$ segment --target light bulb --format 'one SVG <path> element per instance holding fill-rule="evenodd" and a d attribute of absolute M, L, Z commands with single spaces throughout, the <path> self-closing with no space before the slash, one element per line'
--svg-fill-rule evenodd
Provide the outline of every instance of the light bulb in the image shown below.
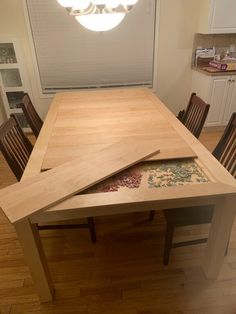
<path fill-rule="evenodd" d="M 106 4 L 106 0 L 91 0 L 91 2 L 95 5 L 105 5 Z"/>
<path fill-rule="evenodd" d="M 90 0 L 74 0 L 73 3 L 74 1 L 73 5 L 73 9 L 78 10 L 84 10 L 89 6 L 90 2 Z"/>
<path fill-rule="evenodd" d="M 57 1 L 61 6 L 66 7 L 73 7 L 73 6 L 75 2 L 74 0 L 57 0 Z"/>
<path fill-rule="evenodd" d="M 139 1 L 137 0 L 120 0 L 120 3 L 123 5 L 127 5 L 125 6 L 130 5 L 134 5 Z"/>
<path fill-rule="evenodd" d="M 106 0 L 106 6 L 110 8 L 115 8 L 119 6 L 120 2 L 119 0 Z"/>
<path fill-rule="evenodd" d="M 104 5 L 110 8 L 117 8 L 115 7 L 119 6 L 120 2 L 120 0 L 91 0 L 91 2 L 95 5 Z"/>
<path fill-rule="evenodd" d="M 83 26 L 88 29 L 94 31 L 106 31 L 112 29 L 121 23 L 122 20 L 124 19 L 125 15 L 124 13 L 114 13 L 110 14 L 108 13 L 106 14 L 91 14 L 79 16 L 75 16 L 76 20 Z"/>
<path fill-rule="evenodd" d="M 105 5 L 113 8 L 117 7 L 120 3 L 122 1 L 118 0 L 91 0 L 92 3 L 96 5 Z"/>

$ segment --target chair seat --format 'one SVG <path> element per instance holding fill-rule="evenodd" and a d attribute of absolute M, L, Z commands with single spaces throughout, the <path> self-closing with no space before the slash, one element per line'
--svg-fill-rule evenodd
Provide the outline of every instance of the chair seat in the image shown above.
<path fill-rule="evenodd" d="M 214 205 L 210 205 L 208 206 L 201 206 L 181 208 L 169 209 L 163 211 L 166 222 L 174 226 L 184 226 L 200 224 L 204 224 L 211 223 L 214 209 Z"/>

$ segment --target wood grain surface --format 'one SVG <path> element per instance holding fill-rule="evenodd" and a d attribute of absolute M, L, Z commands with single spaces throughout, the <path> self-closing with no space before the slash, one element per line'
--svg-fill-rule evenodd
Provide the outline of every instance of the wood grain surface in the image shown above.
<path fill-rule="evenodd" d="M 97 154 L 81 154 L 80 158 L 73 160 L 55 168 L 22 181 L 14 185 L 0 191 L 0 206 L 10 221 L 14 223 L 22 219 L 29 217 L 30 215 L 55 204 L 79 192 L 128 167 L 158 152 L 159 150 L 155 141 L 138 141 L 134 140 L 126 140 L 106 147 Z"/>
<path fill-rule="evenodd" d="M 154 138 L 154 134 L 160 148 L 161 153 L 148 159 L 162 159 L 162 155 L 167 159 L 174 159 L 178 156 L 185 159 L 188 155 L 193 156 L 197 156 L 197 161 L 201 163 L 201 166 L 205 173 L 210 177 L 212 182 L 224 183 L 236 187 L 235 181 L 228 172 L 212 155 L 186 128 L 163 104 L 153 93 L 145 89 L 130 89 L 128 90 L 118 90 L 94 92 L 68 93 L 62 93 L 58 99 L 53 105 L 58 107 L 58 114 L 55 120 L 55 125 L 47 139 L 49 144 L 45 149 L 45 156 L 43 165 L 47 164 L 49 166 L 59 162 L 56 152 L 61 147 L 61 152 L 64 156 L 63 144 L 65 139 L 61 140 L 58 133 L 61 125 L 65 126 L 62 113 L 65 112 L 65 122 L 70 115 L 68 105 L 74 113 L 77 111 L 76 103 L 81 109 L 81 116 L 84 109 L 86 112 L 85 119 L 89 117 L 93 119 L 93 110 L 89 111 L 88 107 L 96 108 L 98 102 L 102 103 L 102 99 L 116 102 L 123 103 L 123 109 L 118 108 L 114 109 L 110 108 L 108 102 L 106 106 L 110 111 L 110 115 L 117 116 L 116 111 L 123 112 L 127 106 L 130 109 L 126 111 L 132 113 L 135 107 L 136 117 L 140 115 L 139 128 L 141 138 L 149 137 Z M 52 210 L 55 212 L 58 207 L 58 219 L 65 219 L 62 208 L 68 212 L 68 219 L 71 212 L 67 209 L 76 209 L 76 214 L 74 211 L 72 216 L 80 215 L 79 209 L 85 204 L 90 202 L 90 195 L 84 196 L 79 195 L 68 199 L 59 205 L 55 205 Z M 104 204 L 100 195 L 96 198 L 101 200 L 100 206 L 104 205 L 101 210 L 105 215 L 107 213 L 105 207 L 113 202 L 114 206 L 118 206 L 120 197 L 121 203 L 126 197 L 122 193 L 119 192 L 109 195 L 109 204 L 106 196 L 103 197 Z M 82 135 L 78 133 L 78 136 L 72 136 L 71 140 L 67 137 L 69 150 L 73 153 L 73 148 L 77 143 L 83 150 L 86 145 Z M 179 189 L 175 190 L 166 189 L 166 191 L 159 191 L 155 194 L 156 198 L 156 202 L 155 206 L 159 206 L 158 201 L 158 197 L 164 193 L 167 199 L 179 194 Z M 103 144 L 95 143 L 90 142 L 89 149 L 95 151 Z M 183 199 L 186 197 L 191 198 L 187 188 L 185 186 L 181 192 Z M 203 197 L 208 190 L 204 187 L 197 187 L 199 197 L 201 189 Z M 146 200 L 149 201 L 150 191 L 147 190 L 142 192 L 143 198 L 146 194 Z M 54 143 L 58 147 L 55 151 L 50 148 L 50 144 Z M 149 120 L 159 122 L 154 124 L 148 123 Z M 134 123 L 133 127 L 136 131 L 138 126 Z M 81 122 L 85 129 L 87 124 Z M 141 119 L 143 113 L 146 119 Z M 73 127 L 70 134 L 76 130 Z M 46 211 L 41 215 L 48 215 Z M 128 112 L 128 120 L 131 119 Z M 150 109 L 151 114 L 147 115 Z M 214 188 L 211 187 L 212 194 Z M 70 147 L 70 143 L 75 143 L 71 146 Z M 137 114 L 136 109 L 138 110 L 139 114 Z M 135 203 L 134 197 L 132 202 Z M 122 118 L 126 121 L 126 117 Z M 113 140 L 109 137 L 109 141 Z M 31 168 L 29 164 L 29 172 Z M 121 132 L 118 128 L 118 133 Z M 222 189 L 225 186 L 221 185 Z M 90 131 L 92 136 L 92 129 Z M 77 201 L 77 208 L 75 204 Z"/>
<path fill-rule="evenodd" d="M 188 314 L 234 314 L 236 307 L 236 222 L 234 224 L 230 240 L 229 250 L 218 279 L 214 281 L 207 280 L 199 265 L 199 261 L 203 258 L 206 244 L 177 248 L 172 250 L 169 267 L 163 266 L 162 261 L 163 247 L 165 232 L 165 220 L 160 211 L 155 216 L 155 221 L 147 222 L 147 213 L 133 213 L 95 218 L 98 240 L 96 246 L 91 243 L 87 229 L 42 231 L 40 234 L 47 257 L 56 291 L 54 303 L 40 304 L 16 232 L 4 215 L 0 211 L 0 297 L 0 314 L 7 314 L 98 314 Z M 209 225 L 203 226 L 191 226 L 176 229 L 174 242 L 186 241 L 208 236 Z M 16 182 L 4 159 L 0 155 L 0 186 L 3 188 Z M 210 149 L 214 148 L 221 134 L 213 133 L 202 133 L 201 140 Z"/>
<path fill-rule="evenodd" d="M 96 91 L 85 91 L 77 93 L 62 93 L 53 101 L 53 107 L 56 107 L 56 116 L 51 130 L 49 136 L 41 169 L 49 169 L 80 156 L 81 151 L 95 153 L 109 145 L 128 138 L 142 140 L 154 140 L 158 141 L 158 145 L 161 149 L 160 153 L 150 159 L 168 159 L 192 157 L 196 156 L 192 149 L 180 135 L 175 130 L 171 124 L 162 115 L 157 105 L 150 100 L 145 89 L 112 89 L 114 90 Z M 44 132 L 43 137 L 48 136 Z"/>
<path fill-rule="evenodd" d="M 152 199 L 149 191 L 136 195 L 132 192 L 128 198 L 123 200 L 123 193 L 115 192 L 109 196 L 110 206 L 105 195 L 100 205 L 90 211 L 91 215 L 98 215 L 101 209 L 103 215 L 115 213 L 117 208 L 122 208 L 123 212 L 133 212 L 139 210 L 148 210 L 147 205 L 154 207 L 158 209 L 172 207 L 178 203 L 184 206 L 195 203 L 201 205 L 211 203 L 216 205 L 217 210 L 214 214 L 203 265 L 206 278 L 216 278 L 224 261 L 224 254 L 230 234 L 231 228 L 235 213 L 235 208 L 231 206 L 236 200 L 236 186 L 235 181 L 219 163 L 199 142 L 174 116 L 156 96 L 149 89 L 119 89 L 81 92 L 77 93 L 63 93 L 56 96 L 54 100 L 27 167 L 23 179 L 38 173 L 43 169 L 52 168 L 74 158 L 80 150 L 85 151 L 87 146 L 90 153 L 86 156 L 95 155 L 105 147 L 125 139 L 131 139 L 146 142 L 156 140 L 156 145 L 164 153 L 165 159 L 178 157 L 175 152 L 179 150 L 179 158 L 185 158 L 187 149 L 192 157 L 196 156 L 202 166 L 202 170 L 212 177 L 211 189 L 207 191 L 205 183 L 199 188 L 193 188 L 189 198 L 190 187 L 183 186 L 181 193 L 178 197 L 179 188 L 165 188 L 158 196 L 156 192 Z M 38 235 L 32 233 L 30 229 L 31 221 L 26 219 L 16 223 L 18 226 L 17 231 L 23 247 L 26 259 L 32 274 L 38 272 L 38 267 L 31 263 L 32 248 L 37 251 Z M 72 212 L 75 218 L 81 214 L 75 203 L 85 197 L 88 202 L 91 195 L 84 196 L 73 196 L 63 203 L 66 207 L 58 209 L 54 208 L 55 220 L 60 217 L 70 218 Z M 50 301 L 53 297 L 51 290 L 51 277 L 45 272 L 34 281 L 38 289 L 42 301 Z M 39 254 L 37 262 L 43 273 L 43 267 L 47 262 L 44 254 Z M 27 237 L 30 238 L 32 246 L 28 245 Z M 88 211 L 84 211 L 83 216 L 87 217 Z M 203 259 L 197 261 L 198 265 L 202 263 Z M 27 226 L 27 231 L 24 227 L 24 222 Z M 46 211 L 42 211 L 41 218 Z M 172 199 L 167 199 L 170 194 Z M 216 242 L 216 238 L 221 240 Z"/>

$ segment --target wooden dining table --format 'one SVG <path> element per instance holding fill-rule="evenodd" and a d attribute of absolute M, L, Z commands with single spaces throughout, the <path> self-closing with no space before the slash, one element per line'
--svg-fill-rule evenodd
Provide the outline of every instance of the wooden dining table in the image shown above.
<path fill-rule="evenodd" d="M 43 303 L 53 299 L 54 289 L 47 262 L 36 224 L 64 221 L 81 218 L 152 210 L 175 209 L 181 207 L 198 206 L 213 204 L 215 208 L 205 253 L 205 258 L 198 263 L 202 265 L 207 278 L 216 278 L 220 271 L 235 215 L 236 191 L 236 184 L 234 179 L 200 142 L 196 139 L 166 107 L 151 90 L 142 88 L 121 88 L 114 89 L 60 93 L 55 95 L 23 176 L 22 181 L 82 156 L 84 160 L 89 160 L 108 146 L 127 140 L 141 141 L 144 145 L 150 141 L 155 140 L 160 151 L 154 156 L 114 177 L 110 178 L 43 211 L 38 212 L 25 219 L 18 221 L 14 224 L 39 297 Z M 88 163 L 87 171 L 89 176 L 90 167 Z M 47 189 L 54 189 L 50 185 Z M 128 181 L 123 180 L 128 177 Z"/>

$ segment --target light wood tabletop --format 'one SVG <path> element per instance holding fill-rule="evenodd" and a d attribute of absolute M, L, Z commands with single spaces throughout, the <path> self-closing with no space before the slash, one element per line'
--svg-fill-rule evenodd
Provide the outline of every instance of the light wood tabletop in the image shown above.
<path fill-rule="evenodd" d="M 86 91 L 70 93 L 60 93 L 55 96 L 22 179 L 25 180 L 45 170 L 57 167 L 78 158 L 89 161 L 94 156 L 110 145 L 126 140 L 147 143 L 155 140 L 156 146 L 160 149 L 160 153 L 149 158 L 148 164 L 155 164 L 155 168 L 148 169 L 143 175 L 144 181 L 138 187 L 124 188 L 115 183 L 116 190 L 110 192 L 109 188 L 103 186 L 69 198 L 42 212 L 37 213 L 28 219 L 22 220 L 14 223 L 39 296 L 42 301 L 53 300 L 53 286 L 44 253 L 41 244 L 36 223 L 57 221 L 85 217 L 141 211 L 158 210 L 196 205 L 215 204 L 215 209 L 204 260 L 200 261 L 208 278 L 216 278 L 220 270 L 235 214 L 236 188 L 235 180 L 201 144 L 176 118 L 154 94 L 149 89 L 114 89 L 112 90 Z M 153 171 L 158 174 L 164 163 L 169 162 L 164 168 L 169 173 L 169 168 L 173 169 L 172 162 L 184 162 L 177 166 L 181 168 L 187 162 L 189 171 L 194 168 L 193 179 L 189 184 L 173 184 L 169 178 L 167 184 L 162 184 L 157 176 L 153 184 Z M 86 171 L 90 171 L 89 162 Z M 195 178 L 198 174 L 202 179 Z M 150 175 L 147 171 L 151 171 L 151 184 Z M 173 173 L 171 178 L 176 178 Z"/>
<path fill-rule="evenodd" d="M 170 123 L 158 112 L 158 108 L 152 100 L 147 97 L 145 91 L 140 89 L 134 89 L 132 90 L 123 90 L 100 92 L 92 92 L 70 93 L 60 94 L 60 100 L 55 102 L 57 109 L 57 116 L 49 137 L 48 143 L 43 162 L 42 169 L 49 169 L 80 156 L 85 151 L 93 154 L 99 151 L 105 146 L 118 142 L 123 139 L 131 138 L 141 140 L 149 140 L 156 139 L 162 148 L 161 152 L 151 159 L 163 159 L 195 156 L 195 154 L 182 137 L 178 134 Z"/>

